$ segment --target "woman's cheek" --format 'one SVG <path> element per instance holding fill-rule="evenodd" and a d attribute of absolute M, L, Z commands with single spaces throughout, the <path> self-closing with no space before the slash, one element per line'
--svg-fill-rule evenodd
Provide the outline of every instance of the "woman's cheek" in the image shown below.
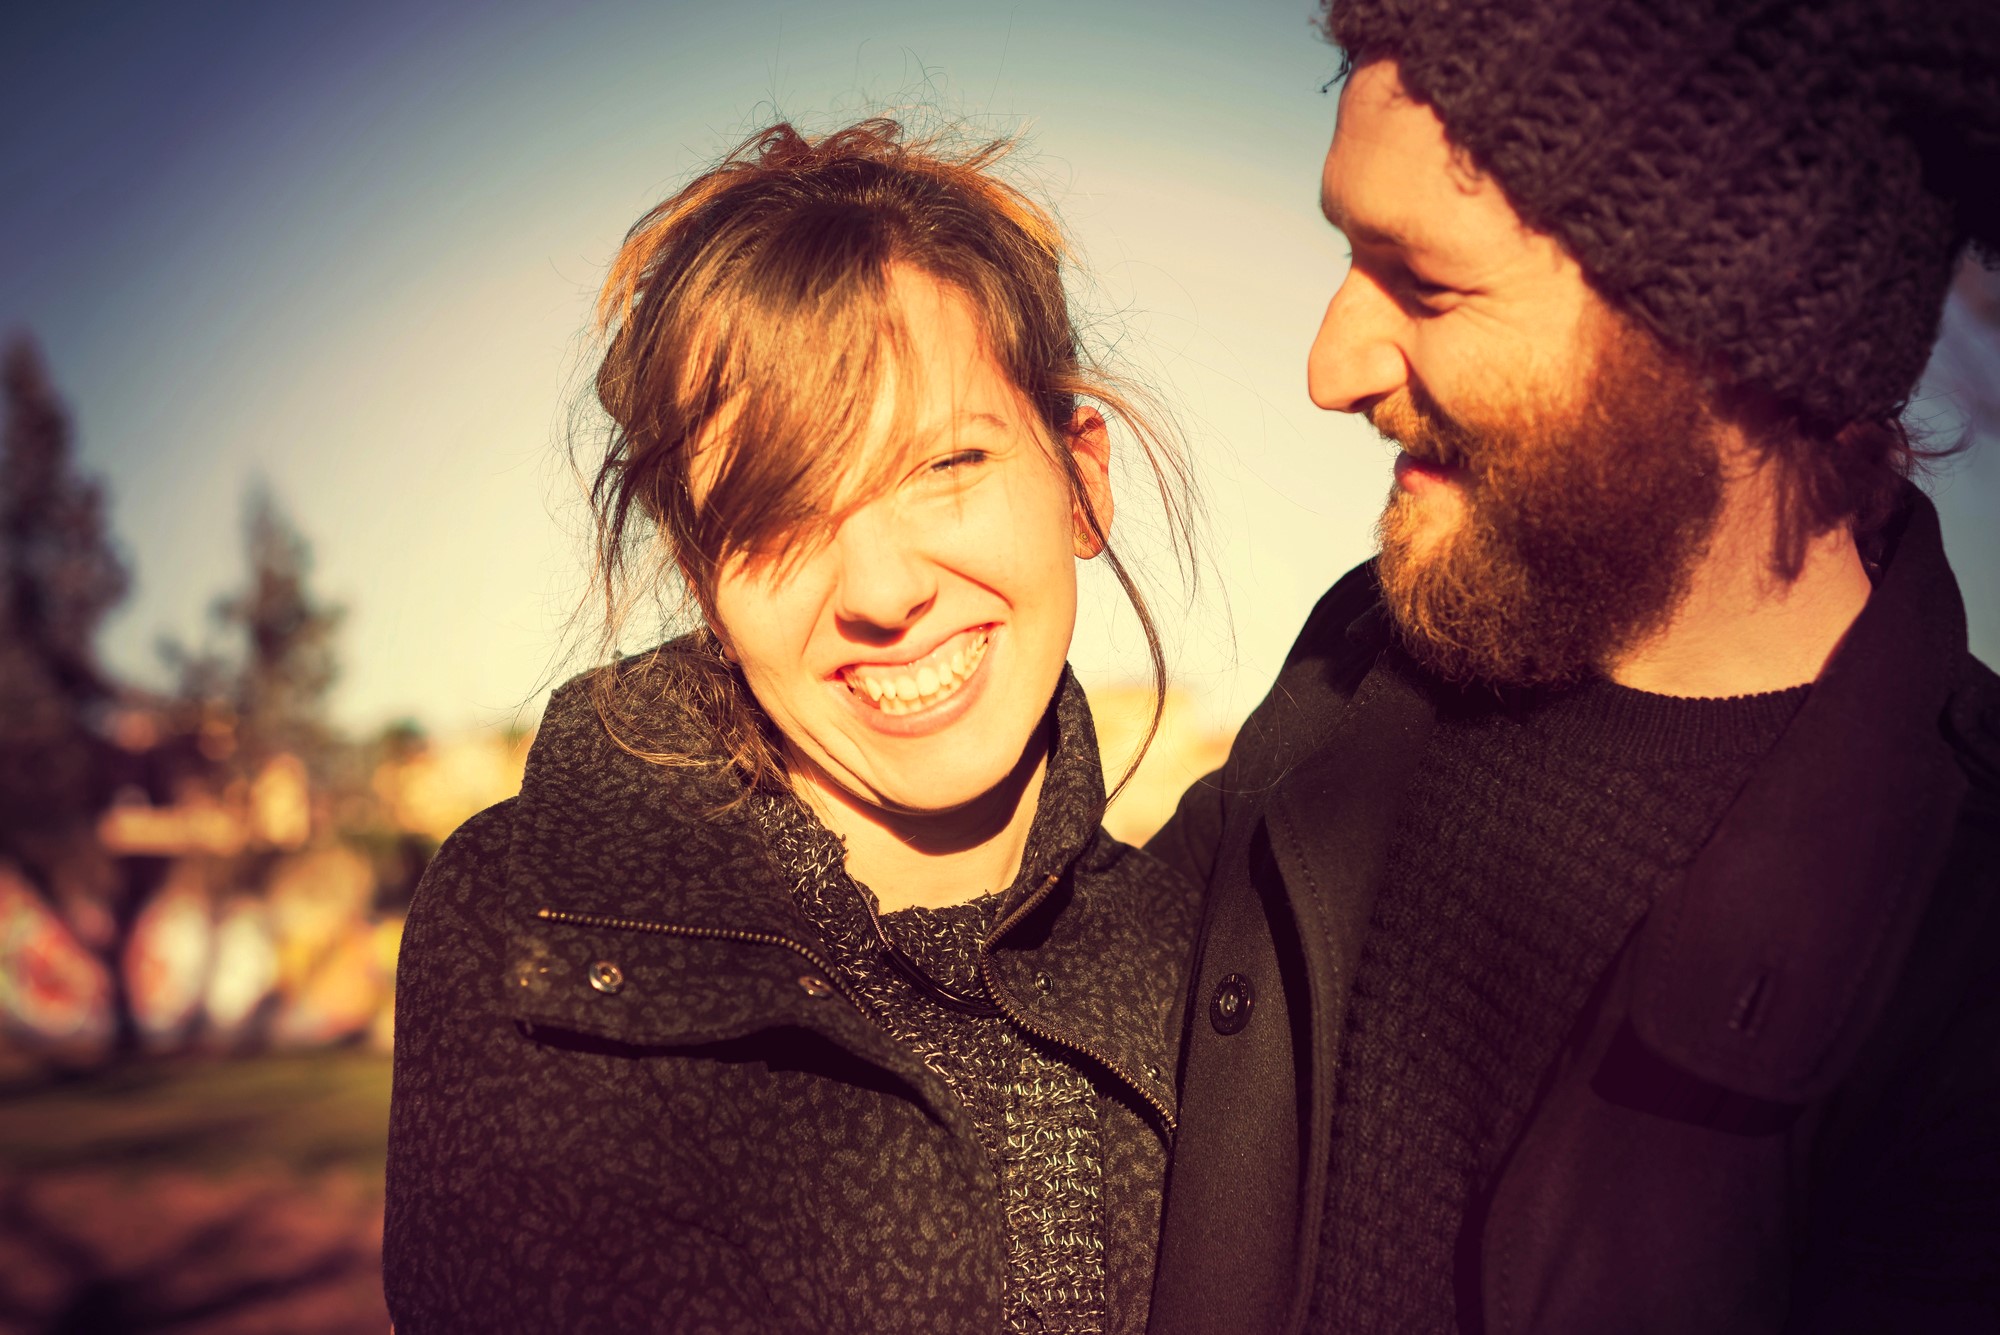
<path fill-rule="evenodd" d="M 793 579 L 740 578 L 717 590 L 718 629 L 759 697 L 781 687 L 787 677 L 805 673 L 812 642 L 817 607 L 824 601 L 813 594 L 812 570 L 801 568 Z M 759 700 L 770 710 L 771 702 Z"/>
<path fill-rule="evenodd" d="M 1071 530 L 1071 507 L 1067 483 L 1052 469 L 1020 469 L 1007 479 L 1005 487 L 993 488 L 992 503 L 981 509 L 974 549 L 1004 557 L 1012 581 L 1034 585 L 1067 571 L 1073 580 L 1074 539 Z M 1031 596 L 1033 587 L 1014 591 L 1021 596 Z"/>

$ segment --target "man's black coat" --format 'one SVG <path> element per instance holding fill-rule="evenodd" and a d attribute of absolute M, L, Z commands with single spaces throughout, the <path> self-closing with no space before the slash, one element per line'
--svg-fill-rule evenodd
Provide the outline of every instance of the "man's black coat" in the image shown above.
<path fill-rule="evenodd" d="M 1476 1184 L 1456 1274 L 1461 1329 L 1489 1331 L 2000 1330 L 2000 680 L 1967 653 L 1963 612 L 1930 503 L 1913 489 L 1889 533 L 1878 587 L 1786 733 L 1761 764 L 1679 886 L 1657 901 L 1607 970 L 1494 1180 Z M 1154 1332 L 1279 1332 L 1302 1326 L 1318 1256 L 1345 1002 L 1403 791 L 1432 721 L 1420 676 L 1391 644 L 1371 566 L 1359 567 L 1325 595 L 1223 769 L 1195 788 L 1150 848 L 1209 883 L 1184 1037 L 1181 1116 L 1151 1328 Z"/>

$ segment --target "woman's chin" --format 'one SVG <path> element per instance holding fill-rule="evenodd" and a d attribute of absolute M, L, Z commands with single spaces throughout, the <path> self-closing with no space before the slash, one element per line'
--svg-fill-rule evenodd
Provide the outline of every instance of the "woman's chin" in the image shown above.
<path fill-rule="evenodd" d="M 895 821 L 949 820 L 974 813 L 995 801 L 1011 808 L 1040 760 L 1039 753 L 1029 754 L 1038 731 L 1032 725 L 1018 728 L 963 728 L 930 737 L 866 745 L 850 752 L 845 764 L 831 764 L 823 757 L 815 767 L 818 781 L 838 786 L 847 805 Z M 995 745 L 1001 731 L 1008 733 L 1006 741 Z"/>
<path fill-rule="evenodd" d="M 1012 763 L 996 761 L 990 764 L 956 765 L 944 769 L 923 766 L 912 771 L 881 774 L 867 785 L 867 792 L 856 794 L 872 805 L 899 816 L 921 819 L 930 817 L 943 818 L 972 809 L 1007 786 L 1016 768 Z"/>

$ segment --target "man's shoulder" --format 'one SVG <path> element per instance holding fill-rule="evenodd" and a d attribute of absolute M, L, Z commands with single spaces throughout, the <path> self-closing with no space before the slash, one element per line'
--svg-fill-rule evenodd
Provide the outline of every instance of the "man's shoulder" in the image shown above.
<path fill-rule="evenodd" d="M 1330 736 L 1349 699 L 1388 642 L 1390 634 L 1373 560 L 1352 568 L 1320 597 L 1288 654 L 1270 691 L 1246 720 L 1231 754 L 1232 784 L 1239 789 L 1260 789 L 1319 748 Z"/>
<path fill-rule="evenodd" d="M 1390 639 L 1390 630 L 1373 559 L 1353 568 L 1322 595 L 1288 653 L 1272 691 L 1258 711 L 1290 712 L 1302 704 L 1315 713 L 1315 706 L 1344 705 Z"/>
<path fill-rule="evenodd" d="M 1372 660 L 1379 649 L 1381 637 L 1368 632 L 1376 629 L 1372 621 L 1382 616 L 1381 590 L 1373 558 L 1350 569 L 1319 598 L 1287 656 L 1280 678 L 1302 664 L 1320 666 Z"/>
<path fill-rule="evenodd" d="M 1976 792 L 1982 794 L 1988 806 L 2000 806 L 2000 675 L 1977 658 L 1967 653 L 1947 710 L 1948 733 L 1956 756 Z"/>

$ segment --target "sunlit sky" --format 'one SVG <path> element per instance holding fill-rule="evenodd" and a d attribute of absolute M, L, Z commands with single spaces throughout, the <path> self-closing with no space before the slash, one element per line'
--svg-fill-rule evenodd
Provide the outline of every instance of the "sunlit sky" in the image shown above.
<path fill-rule="evenodd" d="M 1069 3 L 395 4 L 48 5 L 0 23 L 0 323 L 33 333 L 75 415 L 83 464 L 104 478 L 136 586 L 102 640 L 109 664 L 132 681 L 159 683 L 158 637 L 200 641 L 211 601 L 243 579 L 239 518 L 246 484 L 263 476 L 313 545 L 317 588 L 348 607 L 336 717 L 360 729 L 409 715 L 439 729 L 535 717 L 583 590 L 585 518 L 564 449 L 588 371 L 587 309 L 620 236 L 641 212 L 754 128 L 783 115 L 817 129 L 883 109 L 962 118 L 980 132 L 1026 134 L 1016 165 L 1069 227 L 1086 264 L 1076 288 L 1093 331 L 1181 412 L 1208 509 L 1200 592 L 1188 602 L 1131 477 L 1118 536 L 1156 580 L 1176 671 L 1217 723 L 1234 722 L 1261 695 L 1314 598 L 1368 550 L 1391 459 L 1363 422 L 1317 412 L 1304 397 L 1304 349 L 1344 265 L 1344 246 L 1316 212 L 1317 166 L 1332 124 L 1335 53 L 1313 36 L 1308 3 L 1089 0 Z M 1982 654 L 2000 657 L 2000 459 L 1989 445 L 1934 482 Z M 1072 657 L 1088 680 L 1140 676 L 1144 652 L 1113 591 L 1093 580 Z M 1918 410 L 1954 430 L 1951 404 L 1932 394 Z"/>

